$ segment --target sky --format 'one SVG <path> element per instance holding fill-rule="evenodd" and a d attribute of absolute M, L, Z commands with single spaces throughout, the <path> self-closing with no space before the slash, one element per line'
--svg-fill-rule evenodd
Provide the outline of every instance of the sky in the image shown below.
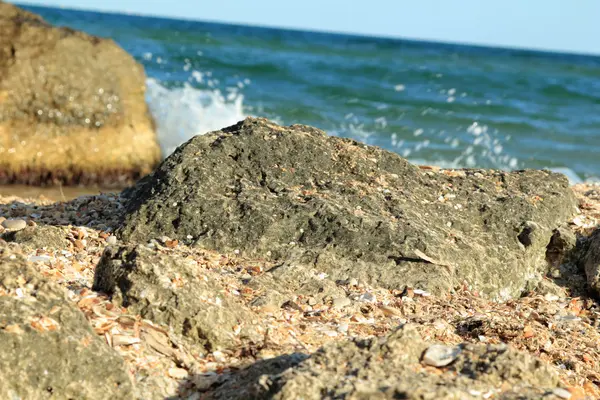
<path fill-rule="evenodd" d="M 535 49 L 600 55 L 600 0 L 370 0 L 366 1 L 350 0 L 221 0 L 217 1 L 191 0 L 34 0 L 21 3 L 93 10 L 121 12 L 222 22 L 336 32 L 352 33 L 413 39 Z"/>

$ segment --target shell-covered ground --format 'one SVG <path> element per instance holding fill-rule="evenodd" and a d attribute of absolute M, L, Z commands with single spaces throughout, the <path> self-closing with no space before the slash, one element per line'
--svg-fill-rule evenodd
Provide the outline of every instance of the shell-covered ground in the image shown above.
<path fill-rule="evenodd" d="M 21 219 L 27 222 L 30 235 L 15 243 L 3 243 L 13 252 L 22 254 L 45 275 L 64 288 L 70 300 L 81 310 L 96 333 L 123 357 L 141 398 L 202 398 L 209 395 L 211 388 L 224 382 L 237 371 L 260 360 L 298 352 L 309 354 L 328 342 L 385 335 L 402 323 L 414 322 L 423 339 L 449 344 L 465 343 L 506 343 L 540 358 L 555 368 L 567 392 L 561 392 L 557 398 L 586 399 L 600 398 L 600 309 L 598 301 L 586 295 L 584 274 L 569 260 L 552 267 L 544 284 L 524 297 L 503 303 L 487 301 L 468 288 L 440 297 L 418 290 L 397 291 L 373 287 L 356 280 L 334 283 L 345 296 L 324 301 L 299 295 L 283 307 L 255 306 L 253 301 L 260 293 L 239 283 L 242 276 L 258 277 L 273 266 L 263 260 L 251 260 L 187 247 L 166 237 L 148 244 L 157 252 L 184 258 L 213 273 L 225 291 L 222 295 L 236 297 L 256 313 L 263 335 L 262 342 L 232 350 L 207 352 L 163 326 L 130 313 L 127 308 L 115 306 L 106 295 L 92 290 L 95 268 L 106 246 L 119 242 L 112 233 L 117 227 L 122 206 L 118 194 L 82 196 L 70 201 L 54 202 L 46 198 L 20 198 L 12 196 L 0 196 L 0 219 Z M 600 219 L 600 185 L 573 185 L 581 212 L 571 220 L 569 226 L 578 237 L 587 236 L 596 228 Z M 327 275 L 316 271 L 315 279 L 327 279 Z M 40 236 L 34 232 L 51 229 Z"/>

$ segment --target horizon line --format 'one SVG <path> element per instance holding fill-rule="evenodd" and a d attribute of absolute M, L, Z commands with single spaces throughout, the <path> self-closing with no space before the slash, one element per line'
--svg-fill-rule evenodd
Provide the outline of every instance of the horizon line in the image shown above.
<path fill-rule="evenodd" d="M 302 32 L 371 38 L 377 39 L 394 40 L 413 42 L 431 44 L 452 45 L 470 47 L 543 53 L 548 54 L 580 56 L 594 58 L 600 58 L 600 53 L 547 48 L 543 47 L 525 47 L 514 45 L 498 45 L 473 42 L 452 41 L 380 34 L 361 33 L 346 31 L 339 31 L 323 29 L 311 29 L 296 27 L 289 27 L 277 25 L 224 21 L 220 20 L 200 19 L 190 17 L 166 15 L 159 15 L 151 13 L 135 12 L 112 10 L 106 10 L 82 7 L 62 6 L 50 6 L 28 1 L 23 2 L 21 1 L 16 2 L 9 0 L 7 2 L 17 5 L 64 10 L 90 12 L 115 15 L 122 15 L 146 18 L 165 19 L 177 21 L 184 21 L 226 25 L 244 27 L 283 30 L 287 30 L 297 32 Z"/>

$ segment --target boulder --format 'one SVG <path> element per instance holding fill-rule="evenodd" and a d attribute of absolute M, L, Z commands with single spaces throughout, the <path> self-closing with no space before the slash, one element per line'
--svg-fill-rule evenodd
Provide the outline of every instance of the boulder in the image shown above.
<path fill-rule="evenodd" d="M 438 293 L 466 284 L 483 294 L 502 299 L 517 296 L 538 282 L 547 267 L 546 250 L 555 229 L 575 211 L 575 198 L 564 175 L 534 170 L 509 172 L 488 170 L 428 171 L 411 164 L 397 154 L 351 140 L 330 136 L 315 128 L 299 125 L 283 127 L 264 119 L 249 118 L 237 124 L 210 134 L 195 137 L 182 145 L 151 174 L 126 193 L 126 215 L 119 233 L 125 240 L 142 242 L 165 235 L 196 246 L 253 257 L 308 266 L 327 273 L 332 280 L 356 279 L 387 288 L 414 287 Z"/>
<path fill-rule="evenodd" d="M 18 183 L 41 184 L 62 182 L 68 184 L 123 184 L 150 172 L 160 159 L 160 150 L 155 133 L 154 124 L 145 102 L 145 75 L 142 66 L 111 40 L 103 39 L 65 28 L 52 27 L 37 15 L 0 1 L 0 183 Z"/>
<path fill-rule="evenodd" d="M 559 387 L 558 375 L 549 365 L 525 353 L 517 351 L 506 345 L 465 344 L 450 346 L 424 342 L 413 325 L 404 325 L 386 337 L 366 340 L 356 340 L 328 344 L 306 359 L 290 357 L 277 363 L 259 363 L 235 375 L 227 382 L 203 397 L 209 399 L 299 399 L 434 399 L 444 400 L 485 398 L 492 395 L 498 399 L 549 399 L 558 400 L 567 391 Z"/>
<path fill-rule="evenodd" d="M 0 249 L 0 397 L 4 399 L 42 399 L 51 398 L 72 399 L 76 398 L 95 399 L 134 399 L 133 385 L 122 358 L 94 333 L 82 313 L 70 303 L 64 290 L 48 280 L 19 256 L 6 254 Z"/>
<path fill-rule="evenodd" d="M 193 260 L 173 255 L 161 254 L 144 246 L 109 246 L 105 250 L 95 272 L 93 289 L 110 294 L 114 303 L 127 307 L 130 312 L 137 313 L 156 323 L 167 325 L 176 332 L 203 346 L 208 351 L 234 348 L 245 340 L 257 342 L 263 338 L 255 325 L 256 315 L 231 294 L 226 289 L 219 281 L 219 273 L 202 268 Z"/>

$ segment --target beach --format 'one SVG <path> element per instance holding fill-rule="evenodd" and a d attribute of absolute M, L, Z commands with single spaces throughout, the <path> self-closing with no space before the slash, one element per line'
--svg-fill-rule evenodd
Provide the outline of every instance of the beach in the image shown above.
<path fill-rule="evenodd" d="M 599 57 L 244 26 L 8 4 L 0 0 L 0 395 L 7 398 L 163 399 L 459 399 L 584 400 L 600 398 L 600 205 L 597 77 L 600 70 Z"/>
<path fill-rule="evenodd" d="M 422 336 L 450 345 L 466 341 L 476 343 L 505 343 L 536 356 L 554 366 L 562 382 L 572 395 L 571 399 L 597 398 L 600 394 L 596 385 L 600 378 L 600 356 L 596 345 L 600 339 L 598 328 L 600 311 L 596 302 L 586 297 L 584 278 L 567 290 L 548 278 L 545 289 L 505 303 L 490 302 L 467 290 L 439 297 L 412 288 L 402 293 L 355 282 L 338 284 L 350 300 L 323 304 L 300 299 L 293 307 L 253 307 L 262 325 L 270 327 L 262 342 L 252 348 L 204 353 L 165 326 L 158 325 L 120 307 L 114 307 L 107 295 L 91 290 L 95 268 L 108 243 L 116 243 L 112 233 L 118 224 L 119 196 L 109 195 L 85 196 L 66 202 L 4 196 L 0 198 L 0 213 L 5 217 L 33 221 L 27 229 L 33 238 L 40 227 L 52 227 L 52 237 L 59 236 L 64 243 L 62 247 L 48 248 L 44 242 L 49 236 L 7 245 L 10 252 L 23 255 L 49 279 L 65 289 L 69 301 L 81 310 L 97 335 L 123 357 L 143 399 L 179 398 L 210 398 L 212 385 L 237 379 L 240 369 L 261 360 L 294 353 L 310 354 L 326 343 L 344 341 L 351 337 L 365 338 L 384 335 L 400 324 L 415 322 Z M 273 267 L 271 263 L 187 247 L 165 240 L 153 241 L 157 253 L 194 260 L 201 270 L 210 270 L 228 291 L 223 295 L 235 297 L 250 305 L 257 294 L 240 283 L 244 275 L 260 276 Z M 572 188 L 577 195 L 581 212 L 568 225 L 573 232 L 583 235 L 589 234 L 600 216 L 600 187 L 593 185 L 577 185 Z M 476 333 L 456 331 L 456 326 L 476 320 L 484 321 Z M 358 300 L 367 293 L 377 299 L 366 303 Z"/>

